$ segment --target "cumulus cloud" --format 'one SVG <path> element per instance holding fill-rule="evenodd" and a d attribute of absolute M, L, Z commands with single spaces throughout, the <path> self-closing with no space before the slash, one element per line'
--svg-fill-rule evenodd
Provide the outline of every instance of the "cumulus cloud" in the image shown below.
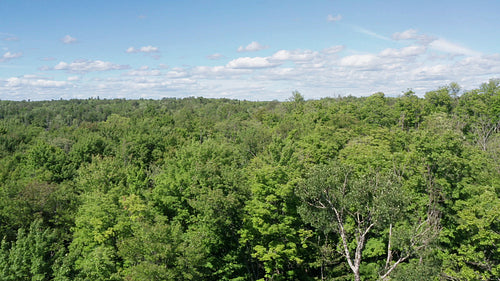
<path fill-rule="evenodd" d="M 132 69 L 128 66 L 97 60 L 82 60 L 71 62 L 56 62 L 45 70 L 61 70 L 71 74 L 62 81 L 36 76 L 15 77 L 7 79 L 0 79 L 0 90 L 5 96 L 24 95 L 28 93 L 48 93 L 44 97 L 49 99 L 63 97 L 69 92 L 76 97 L 86 98 L 89 93 L 103 97 L 156 98 L 167 96 L 183 97 L 187 96 L 228 97 L 264 100 L 269 99 L 287 99 L 292 91 L 297 89 L 308 98 L 343 95 L 366 96 L 378 91 L 394 96 L 409 88 L 415 89 L 419 95 L 454 81 L 458 82 L 464 89 L 473 88 L 493 77 L 500 77 L 500 54 L 484 55 L 444 39 L 422 34 L 412 29 L 392 34 L 389 40 L 391 45 L 401 46 L 361 53 L 346 46 L 333 46 L 323 49 L 281 49 L 266 56 L 250 57 L 245 54 L 241 56 L 213 62 L 208 66 L 201 65 L 174 67 L 158 64 L 152 67 L 144 66 Z M 141 48 L 130 47 L 127 53 L 144 53 L 150 56 L 159 51 L 157 47 L 146 46 Z M 121 70 L 125 71 L 104 73 L 97 78 L 91 76 L 81 79 L 83 74 L 94 71 Z M 261 44 L 255 43 L 240 48 L 248 51 L 260 49 Z M 10 52 L 4 55 L 0 54 L 0 59 L 12 59 L 21 55 Z M 222 55 L 217 53 L 206 57 L 210 59 L 223 59 Z M 382 36 L 368 30 L 358 31 L 371 36 Z"/>
<path fill-rule="evenodd" d="M 353 55 L 345 57 L 341 59 L 339 64 L 342 66 L 353 67 L 370 67 L 376 65 L 379 60 L 379 59 L 376 55 L 370 54 L 364 54 L 362 55 Z"/>
<path fill-rule="evenodd" d="M 309 50 L 295 50 L 291 51 L 287 50 L 280 50 L 272 55 L 270 58 L 273 61 L 283 61 L 288 60 L 292 61 L 297 62 L 311 61 L 312 60 L 318 56 L 318 52 L 316 52 Z"/>
<path fill-rule="evenodd" d="M 402 32 L 397 32 L 392 34 L 391 38 L 394 40 L 398 41 L 405 40 L 412 40 L 416 41 L 420 44 L 425 45 L 427 45 L 438 38 L 432 36 L 418 33 L 418 31 L 414 29 L 409 29 Z"/>
<path fill-rule="evenodd" d="M 336 16 L 332 16 L 330 13 L 327 17 L 327 21 L 330 22 L 336 22 L 341 20 L 342 19 L 342 15 L 338 14 Z"/>
<path fill-rule="evenodd" d="M 106 62 L 98 60 L 93 61 L 91 60 L 78 60 L 80 61 L 75 61 L 71 63 L 63 62 L 58 63 L 53 69 L 56 70 L 64 70 L 71 73 L 83 73 L 99 71 L 121 70 L 131 68 L 127 65 L 123 65 L 115 64 L 110 62 Z"/>
<path fill-rule="evenodd" d="M 22 52 L 12 53 L 9 50 L 0 57 L 0 62 L 2 62 L 9 61 L 9 60 L 22 57 L 23 53 Z"/>
<path fill-rule="evenodd" d="M 252 74 L 252 69 L 236 68 L 232 68 L 225 66 L 212 66 L 214 67 L 206 66 L 197 66 L 190 70 L 190 75 L 198 79 L 236 79 L 242 75 L 248 74 Z"/>
<path fill-rule="evenodd" d="M 62 38 L 61 37 L 61 41 L 65 44 L 72 44 L 77 42 L 78 40 L 75 38 L 69 35 L 67 35 Z"/>
<path fill-rule="evenodd" d="M 138 48 L 133 47 L 129 47 L 126 51 L 126 53 L 158 53 L 160 48 L 149 45 L 150 46 L 145 46 Z"/>
<path fill-rule="evenodd" d="M 401 49 L 393 49 L 391 48 L 383 50 L 380 54 L 381 57 L 398 57 L 396 58 L 412 57 L 417 56 L 426 52 L 426 47 L 422 46 L 409 46 Z"/>
<path fill-rule="evenodd" d="M 255 69 L 264 68 L 275 67 L 281 64 L 282 63 L 276 62 L 270 62 L 268 58 L 262 57 L 240 57 L 229 62 L 227 65 L 228 68 L 239 69 Z"/>
<path fill-rule="evenodd" d="M 263 50 L 269 48 L 269 46 L 262 45 L 259 43 L 255 41 L 254 41 L 245 47 L 241 46 L 236 50 L 239 52 L 253 52 Z"/>
<path fill-rule="evenodd" d="M 166 77 L 169 78 L 184 78 L 189 76 L 188 72 L 185 69 L 177 67 L 167 72 Z"/>
<path fill-rule="evenodd" d="M 420 36 L 417 31 L 418 30 L 412 29 L 408 29 L 408 30 L 401 32 L 397 32 L 392 35 L 392 39 L 397 40 L 403 40 L 418 39 Z"/>

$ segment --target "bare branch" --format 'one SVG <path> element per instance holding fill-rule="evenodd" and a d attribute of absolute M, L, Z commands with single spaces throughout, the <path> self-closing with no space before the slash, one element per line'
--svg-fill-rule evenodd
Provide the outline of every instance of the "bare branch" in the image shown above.
<path fill-rule="evenodd" d="M 401 257 L 389 268 L 385 274 L 380 277 L 381 280 L 386 280 L 386 279 L 389 275 L 397 266 L 399 264 L 404 261 L 410 257 L 410 254 L 405 255 L 407 256 Z"/>
<path fill-rule="evenodd" d="M 390 224 L 389 233 L 388 241 L 387 256 L 385 268 L 387 269 L 388 268 L 390 263 L 392 260 L 392 251 L 391 247 L 392 229 L 392 223 Z"/>
<path fill-rule="evenodd" d="M 350 253 L 348 248 L 347 239 L 344 227 L 343 226 L 341 217 L 339 213 L 336 208 L 332 208 L 334 211 L 336 215 L 339 228 L 339 233 L 340 233 L 343 245 L 344 251 L 345 256 L 351 269 L 352 269 L 355 273 L 356 269 L 351 259 Z"/>

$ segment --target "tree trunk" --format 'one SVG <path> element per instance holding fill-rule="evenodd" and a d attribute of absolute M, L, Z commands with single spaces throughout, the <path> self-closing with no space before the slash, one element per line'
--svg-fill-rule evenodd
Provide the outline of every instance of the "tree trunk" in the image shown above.
<path fill-rule="evenodd" d="M 359 266 L 358 266 L 354 272 L 355 280 L 356 281 L 361 281 L 360 277 Z"/>

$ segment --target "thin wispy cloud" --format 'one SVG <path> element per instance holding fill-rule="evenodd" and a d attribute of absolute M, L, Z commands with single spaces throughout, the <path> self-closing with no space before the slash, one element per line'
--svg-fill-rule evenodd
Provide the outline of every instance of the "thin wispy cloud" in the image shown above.
<path fill-rule="evenodd" d="M 345 46 L 343 45 L 338 45 L 330 47 L 321 50 L 322 53 L 331 54 L 335 54 L 340 52 L 344 50 L 345 48 Z"/>
<path fill-rule="evenodd" d="M 20 39 L 18 37 L 14 36 L 11 36 L 4 38 L 3 41 L 11 42 L 20 41 Z"/>
<path fill-rule="evenodd" d="M 397 32 L 392 35 L 391 38 L 397 41 L 402 40 L 413 40 L 420 44 L 428 47 L 433 50 L 450 54 L 455 55 L 480 56 L 481 53 L 468 48 L 456 43 L 451 42 L 445 39 L 418 33 L 418 31 L 414 29 L 409 29 L 402 32 Z"/>
<path fill-rule="evenodd" d="M 482 54 L 481 53 L 455 43 L 453 43 L 444 39 L 440 38 L 431 42 L 429 45 L 429 47 L 435 50 L 453 54 L 465 55 L 470 56 L 479 56 Z"/>
<path fill-rule="evenodd" d="M 77 42 L 78 40 L 75 38 L 69 35 L 67 35 L 62 38 L 61 37 L 61 41 L 65 44 L 72 44 Z"/>
<path fill-rule="evenodd" d="M 219 60 L 225 58 L 225 56 L 221 54 L 217 53 L 213 54 L 206 56 L 208 59 L 213 60 Z"/>
<path fill-rule="evenodd" d="M 387 41 L 391 41 L 391 39 L 385 36 L 379 34 L 373 31 L 358 26 L 352 25 L 352 29 L 356 32 L 367 35 L 371 37 Z"/>
<path fill-rule="evenodd" d="M 336 22 L 342 20 L 343 16 L 342 18 L 342 15 L 338 14 L 336 16 L 332 16 L 330 13 L 327 17 L 327 21 L 330 22 Z"/>
<path fill-rule="evenodd" d="M 158 53 L 160 48 L 149 45 L 150 46 L 145 46 L 138 48 L 133 47 L 129 47 L 126 51 L 126 53 Z"/>
<path fill-rule="evenodd" d="M 0 58 L 0 62 L 5 62 L 14 59 L 19 58 L 23 56 L 23 53 L 21 52 L 11 53 L 13 52 L 8 51 L 7 52 L 3 54 Z"/>

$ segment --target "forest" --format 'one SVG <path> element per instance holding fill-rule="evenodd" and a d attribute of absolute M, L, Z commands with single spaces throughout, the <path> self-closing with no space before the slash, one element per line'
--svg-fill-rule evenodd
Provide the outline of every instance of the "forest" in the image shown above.
<path fill-rule="evenodd" d="M 475 89 L 464 91 L 456 82 L 429 92 L 421 97 L 409 89 L 397 97 L 388 97 L 381 92 L 365 97 L 344 96 L 307 100 L 296 90 L 287 101 L 255 101 L 197 98 L 149 100 L 104 99 L 33 101 L 0 101 L 0 280 L 366 280 L 500 280 L 500 80 L 492 79 Z"/>

